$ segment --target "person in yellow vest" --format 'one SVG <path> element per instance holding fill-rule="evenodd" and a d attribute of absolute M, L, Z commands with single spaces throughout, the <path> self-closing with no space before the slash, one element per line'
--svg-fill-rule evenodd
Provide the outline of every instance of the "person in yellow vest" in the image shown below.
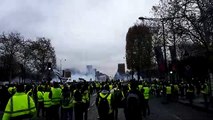
<path fill-rule="evenodd" d="M 193 103 L 194 93 L 194 86 L 192 84 L 188 84 L 187 89 L 187 95 L 190 105 L 194 104 Z"/>
<path fill-rule="evenodd" d="M 0 110 L 2 110 L 2 112 L 5 108 L 9 99 L 11 98 L 10 94 L 8 93 L 8 89 L 5 85 L 1 85 L 3 86 L 0 86 L 1 87 L 0 90 Z"/>
<path fill-rule="evenodd" d="M 101 86 L 99 82 L 96 82 L 95 87 L 96 85 L 96 92 L 98 93 L 100 89 Z"/>
<path fill-rule="evenodd" d="M 59 116 L 59 110 L 61 102 L 62 95 L 62 91 L 59 85 L 59 83 L 55 82 L 53 84 L 53 88 L 51 88 L 51 93 L 50 91 L 49 98 L 50 98 L 52 103 L 51 110 L 51 115 L 52 113 L 51 117 L 53 117 L 50 119 L 56 119 L 56 120 L 60 119 Z"/>
<path fill-rule="evenodd" d="M 87 120 L 88 116 L 88 109 L 90 105 L 90 99 L 89 94 L 88 85 L 89 84 L 85 83 L 82 89 L 82 96 L 83 108 L 84 116 L 84 120 Z"/>
<path fill-rule="evenodd" d="M 166 96 L 167 100 L 166 103 L 169 103 L 171 100 L 172 89 L 170 85 L 168 84 L 167 83 L 166 90 Z"/>
<path fill-rule="evenodd" d="M 110 85 L 109 83 L 109 90 L 111 91 L 113 88 L 112 82 Z"/>
<path fill-rule="evenodd" d="M 40 109 L 42 112 L 42 116 L 44 116 L 44 97 L 43 90 L 41 86 L 38 87 L 37 95 L 38 99 L 37 108 L 37 117 L 39 117 L 40 113 Z"/>
<path fill-rule="evenodd" d="M 131 86 L 129 82 L 128 85 L 128 92 L 131 91 Z"/>
<path fill-rule="evenodd" d="M 61 108 L 62 106 L 61 113 L 61 119 L 64 120 L 68 120 L 66 119 L 72 120 L 73 116 L 73 97 L 70 91 L 70 90 L 67 85 L 65 85 L 62 91 L 62 104 Z"/>
<path fill-rule="evenodd" d="M 111 91 L 112 97 L 112 102 L 113 100 L 112 104 L 112 108 L 114 113 L 114 120 L 118 120 L 118 108 L 120 108 L 124 107 L 124 101 L 125 97 L 124 99 L 124 94 L 122 90 L 121 84 L 115 84 L 113 91 L 112 93 Z"/>
<path fill-rule="evenodd" d="M 126 120 L 142 120 L 142 114 L 144 107 L 144 95 L 137 89 L 138 85 L 136 81 L 135 80 L 131 80 L 130 83 L 131 90 L 127 93 L 125 101 L 124 112 Z"/>
<path fill-rule="evenodd" d="M 27 85 L 25 89 L 26 94 L 33 98 L 33 93 L 32 86 L 31 85 Z"/>
<path fill-rule="evenodd" d="M 74 112 L 75 120 L 83 120 L 83 114 L 84 110 L 83 109 L 83 104 L 84 106 L 82 99 L 82 87 L 81 83 L 77 83 L 76 88 L 73 92 L 74 98 Z"/>
<path fill-rule="evenodd" d="M 155 84 L 153 82 L 151 85 L 150 93 L 153 95 L 157 94 L 156 93 L 155 88 Z"/>
<path fill-rule="evenodd" d="M 138 86 L 138 90 L 141 91 L 142 91 L 143 87 L 143 84 L 141 82 Z"/>
<path fill-rule="evenodd" d="M 102 87 L 102 91 L 97 95 L 96 102 L 96 106 L 97 106 L 100 119 L 101 120 L 113 120 L 113 116 L 112 103 L 112 95 L 109 90 L 109 86 L 107 85 L 106 85 Z"/>
<path fill-rule="evenodd" d="M 201 86 L 201 92 L 203 96 L 204 100 L 205 107 L 208 108 L 208 100 L 209 90 L 208 85 L 209 84 L 205 83 Z"/>
<path fill-rule="evenodd" d="M 50 98 L 49 97 L 50 91 L 50 87 L 46 86 L 45 85 L 44 99 L 44 108 L 46 120 L 51 120 L 51 116 L 50 118 L 51 114 L 51 107 L 52 103 Z"/>
<path fill-rule="evenodd" d="M 179 97 L 179 87 L 177 83 L 175 85 L 174 83 L 174 88 L 173 92 L 174 96 L 174 100 L 177 101 Z"/>
<path fill-rule="evenodd" d="M 32 118 L 36 116 L 36 109 L 35 104 L 32 98 L 25 93 L 24 85 L 18 85 L 17 87 L 17 91 L 9 100 L 5 109 L 4 114 L 2 120 L 17 120 L 28 119 Z"/>
<path fill-rule="evenodd" d="M 150 87 L 149 89 L 148 85 L 145 85 L 143 88 L 144 102 L 143 116 L 146 117 L 146 114 L 150 115 L 150 110 L 149 105 L 148 101 L 149 103 L 150 91 Z M 147 112 L 148 112 L 148 113 L 147 114 Z"/>

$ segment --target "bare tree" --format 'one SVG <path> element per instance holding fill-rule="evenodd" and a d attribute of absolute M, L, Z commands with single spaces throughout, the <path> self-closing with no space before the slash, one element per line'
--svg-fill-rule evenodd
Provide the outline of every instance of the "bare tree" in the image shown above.
<path fill-rule="evenodd" d="M 40 77 L 42 77 L 43 78 L 45 74 L 48 62 L 51 62 L 53 67 L 56 65 L 56 58 L 54 49 L 51 44 L 51 40 L 43 37 L 44 38 L 39 38 L 35 41 L 31 41 L 31 46 L 30 44 L 31 52 L 32 52 L 31 55 L 31 64 L 33 69 L 31 70 L 38 73 L 39 73 Z"/>
<path fill-rule="evenodd" d="M 12 78 L 13 71 L 14 72 L 16 72 L 16 68 L 13 66 L 17 66 L 16 63 L 18 62 L 16 62 L 19 56 L 21 51 L 20 47 L 22 43 L 23 39 L 23 37 L 18 33 L 11 33 L 7 34 L 7 35 L 3 33 L 0 37 L 0 53 L 2 57 L 3 55 L 5 59 L 5 65 L 8 69 L 9 77 L 9 82 L 11 82 Z"/>
<path fill-rule="evenodd" d="M 161 0 L 158 6 L 155 6 L 153 10 L 155 16 L 157 17 L 166 18 L 171 18 L 169 19 L 165 19 L 166 21 L 166 26 L 165 28 L 169 30 L 167 32 L 166 30 L 168 36 L 167 39 L 170 40 L 171 37 L 173 40 L 176 40 L 172 42 L 175 43 L 177 39 L 177 41 L 188 41 L 195 44 L 198 44 L 205 47 L 206 51 L 211 51 L 212 47 L 213 37 L 213 26 L 212 22 L 213 18 L 212 12 L 213 8 L 213 4 L 211 0 Z"/>

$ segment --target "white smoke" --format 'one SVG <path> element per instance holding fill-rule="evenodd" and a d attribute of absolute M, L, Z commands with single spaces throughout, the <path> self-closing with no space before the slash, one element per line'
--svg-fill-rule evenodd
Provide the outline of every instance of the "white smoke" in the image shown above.
<path fill-rule="evenodd" d="M 96 80 L 96 70 L 92 68 L 92 66 L 88 67 L 90 68 L 87 68 L 85 72 L 78 70 L 72 70 L 71 75 L 72 73 L 71 78 L 73 80 L 74 80 L 78 81 L 80 77 L 81 78 L 87 81 L 93 80 L 92 81 Z M 79 72 L 76 72 L 77 71 Z"/>
<path fill-rule="evenodd" d="M 87 81 L 93 80 L 92 81 L 96 80 L 95 79 L 95 75 L 91 74 L 90 75 L 80 74 L 74 74 L 73 76 L 73 73 L 71 79 L 74 80 L 78 81 L 80 77 L 81 78 L 82 78 Z"/>

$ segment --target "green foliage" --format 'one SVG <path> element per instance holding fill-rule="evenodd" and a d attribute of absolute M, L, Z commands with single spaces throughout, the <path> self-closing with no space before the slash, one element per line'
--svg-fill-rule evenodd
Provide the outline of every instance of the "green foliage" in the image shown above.
<path fill-rule="evenodd" d="M 150 69 L 151 66 L 153 61 L 153 52 L 152 47 L 153 49 L 152 42 L 152 35 L 150 31 L 148 26 L 142 24 L 140 25 L 135 25 L 129 28 L 129 29 L 126 36 L 126 58 L 127 68 L 129 69 L 138 71 L 138 72 Z"/>
<path fill-rule="evenodd" d="M 30 46 L 31 50 L 31 58 L 33 62 L 33 68 L 36 68 L 36 70 L 39 74 L 43 76 L 47 66 L 48 62 L 51 62 L 54 67 L 56 64 L 56 58 L 54 48 L 52 47 L 50 39 L 47 39 L 43 37 L 44 38 L 38 38 L 36 41 L 32 41 Z"/>

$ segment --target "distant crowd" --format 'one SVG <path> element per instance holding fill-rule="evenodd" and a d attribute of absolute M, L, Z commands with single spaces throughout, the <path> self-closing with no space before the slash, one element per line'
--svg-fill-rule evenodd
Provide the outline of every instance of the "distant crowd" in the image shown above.
<path fill-rule="evenodd" d="M 47 120 L 63 120 L 67 119 L 72 120 L 88 120 L 88 110 L 91 104 L 91 97 L 96 95 L 96 106 L 98 113 L 97 119 L 104 120 L 118 120 L 118 109 L 121 108 L 123 109 L 126 120 L 140 120 L 150 114 L 149 102 L 150 96 L 165 97 L 165 103 L 168 103 L 172 101 L 176 101 L 179 99 L 188 99 L 190 104 L 193 104 L 193 100 L 195 96 L 202 96 L 204 100 L 206 109 L 208 108 L 208 104 L 209 88 L 207 83 L 203 83 L 195 84 L 184 82 L 175 83 L 171 83 L 167 81 L 157 81 L 147 82 L 143 81 L 129 80 L 131 81 L 119 82 L 121 81 L 93 82 L 88 82 L 84 81 L 80 82 L 64 83 L 48 83 L 16 84 L 4 85 L 0 86 L 0 110 L 4 112 L 2 120 L 17 120 L 39 118 L 41 117 Z"/>

